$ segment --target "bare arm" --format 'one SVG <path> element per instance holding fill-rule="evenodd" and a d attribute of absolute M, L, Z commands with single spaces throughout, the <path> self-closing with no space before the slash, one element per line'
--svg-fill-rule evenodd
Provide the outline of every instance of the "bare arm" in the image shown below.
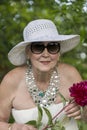
<path fill-rule="evenodd" d="M 82 81 L 82 78 L 80 74 L 76 68 L 70 65 L 66 64 L 61 64 L 60 67 L 60 75 L 61 73 L 60 77 L 62 77 L 61 81 L 62 85 L 60 86 L 64 86 L 62 88 L 63 95 L 68 99 L 71 99 L 69 91 L 69 86 L 70 88 L 73 84 L 78 82 L 78 83 Z M 68 106 L 65 110 L 67 115 L 70 117 L 74 117 L 76 119 L 81 119 L 81 114 L 79 105 L 74 102 Z"/>
<path fill-rule="evenodd" d="M 5 76 L 5 77 L 1 83 L 0 86 L 0 122 L 1 120 L 0 124 L 0 128 L 2 128 L 2 130 L 7 130 L 7 129 L 9 125 L 9 124 L 5 122 L 8 122 L 10 115 L 11 109 L 12 105 L 11 107 L 12 103 L 11 105 L 12 100 L 12 96 L 11 89 L 10 91 L 11 85 L 10 78 L 7 76 Z"/>
<path fill-rule="evenodd" d="M 19 72 L 15 71 L 12 71 L 10 72 L 5 76 L 0 85 L 0 129 L 3 130 L 8 130 L 9 124 L 8 122 L 10 117 L 11 110 L 13 106 L 13 101 L 16 95 L 17 90 L 21 79 L 21 76 L 17 77 L 19 76 L 17 76 Z M 11 127 L 11 130 L 19 130 L 17 129 L 22 130 L 37 130 L 32 126 L 24 124 L 13 123 Z"/>

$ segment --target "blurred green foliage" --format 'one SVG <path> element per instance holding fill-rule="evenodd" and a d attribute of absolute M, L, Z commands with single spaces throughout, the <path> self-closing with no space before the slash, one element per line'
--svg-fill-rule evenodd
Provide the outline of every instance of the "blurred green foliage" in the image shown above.
<path fill-rule="evenodd" d="M 10 49 L 19 42 L 23 40 L 22 32 L 27 23 L 32 20 L 40 18 L 45 18 L 53 20 L 54 23 L 56 24 L 60 34 L 80 34 L 81 38 L 80 43 L 76 48 L 70 52 L 64 54 L 61 59 L 62 60 L 73 65 L 75 65 L 80 72 L 83 78 L 83 79 L 87 79 L 86 65 L 87 59 L 87 22 L 87 1 L 85 0 L 47 0 L 22 0 L 2 0 L 4 1 L 0 1 L 0 62 L 1 60 L 0 67 L 0 81 L 7 72 L 14 67 L 8 60 L 7 55 Z"/>

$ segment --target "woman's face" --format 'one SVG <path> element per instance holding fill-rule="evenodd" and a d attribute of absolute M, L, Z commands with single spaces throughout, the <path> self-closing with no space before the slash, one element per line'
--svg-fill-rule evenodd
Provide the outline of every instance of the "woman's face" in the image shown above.
<path fill-rule="evenodd" d="M 50 48 L 50 46 L 48 46 L 48 48 L 46 48 L 48 44 L 49 45 L 50 45 L 50 41 L 49 44 L 47 43 L 49 42 L 44 42 L 44 43 L 40 43 L 40 45 L 42 44 L 46 47 L 42 50 L 44 51 L 41 51 L 39 54 L 37 50 L 36 51 L 34 47 L 27 47 L 30 49 L 27 49 L 27 55 L 28 55 L 32 65 L 33 69 L 36 69 L 43 72 L 47 72 L 51 70 L 51 69 L 55 67 L 59 59 L 59 52 L 58 54 L 59 51 L 54 54 L 51 54 L 51 53 L 47 51 L 50 51 L 47 49 Z M 39 48 L 40 51 L 43 47 L 41 45 Z M 54 50 L 55 48 L 55 47 L 54 45 L 51 49 L 52 52 L 54 51 L 52 50 L 54 46 Z M 53 44 L 52 41 L 51 43 Z M 34 48 L 34 53 L 33 51 Z"/>

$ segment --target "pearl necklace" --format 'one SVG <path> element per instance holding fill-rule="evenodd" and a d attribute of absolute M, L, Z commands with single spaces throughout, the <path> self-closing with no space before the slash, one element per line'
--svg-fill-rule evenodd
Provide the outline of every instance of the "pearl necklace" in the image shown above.
<path fill-rule="evenodd" d="M 32 69 L 31 67 L 28 67 L 26 74 L 26 82 L 28 90 L 32 97 L 34 101 L 37 105 L 39 104 L 41 106 L 47 107 L 48 106 L 52 104 L 53 104 L 56 99 L 56 96 L 58 92 L 59 86 L 59 76 L 56 70 L 56 68 L 53 72 L 50 80 L 50 83 L 46 91 L 44 92 L 38 89 L 38 88 L 35 83 L 35 79 L 33 74 Z"/>

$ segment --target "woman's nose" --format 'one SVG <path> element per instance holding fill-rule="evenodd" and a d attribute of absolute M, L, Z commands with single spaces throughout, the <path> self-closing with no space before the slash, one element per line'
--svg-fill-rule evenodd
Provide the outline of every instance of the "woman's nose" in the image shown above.
<path fill-rule="evenodd" d="M 49 52 L 48 52 L 47 48 L 45 48 L 42 54 L 44 55 L 42 56 L 49 56 Z"/>

